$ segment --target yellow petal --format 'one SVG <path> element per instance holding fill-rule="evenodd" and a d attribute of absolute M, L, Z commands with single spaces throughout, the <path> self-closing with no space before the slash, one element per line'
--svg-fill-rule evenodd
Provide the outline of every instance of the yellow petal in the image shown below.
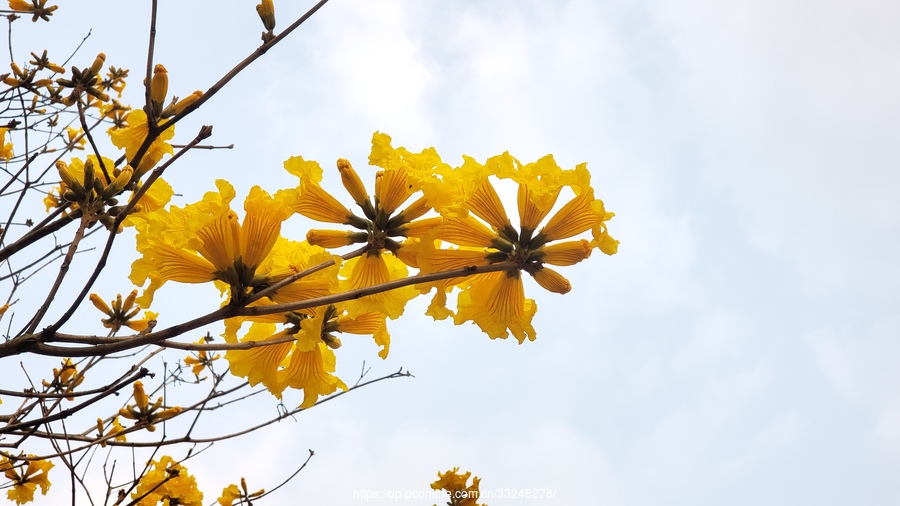
<path fill-rule="evenodd" d="M 224 356 L 229 363 L 231 372 L 235 376 L 247 378 L 251 386 L 261 383 L 274 395 L 280 399 L 285 386 L 278 380 L 278 371 L 281 364 L 293 347 L 293 343 L 289 341 L 285 343 L 258 347 L 248 350 L 228 350 Z M 285 331 L 275 333 L 275 325 L 263 323 L 254 323 L 247 334 L 240 341 L 269 341 L 278 339 L 285 336 Z"/>
<path fill-rule="evenodd" d="M 386 213 L 391 214 L 401 205 L 407 200 L 412 193 L 407 177 L 407 171 L 403 166 L 378 172 L 376 176 L 376 202 Z"/>
<path fill-rule="evenodd" d="M 245 201 L 244 208 L 246 212 L 245 218 L 240 228 L 241 238 L 240 242 L 241 250 L 241 255 L 244 265 L 252 269 L 257 267 L 271 251 L 280 233 L 282 222 L 291 214 L 290 209 L 296 199 L 296 192 L 279 191 L 273 198 L 258 186 L 254 186 Z"/>
<path fill-rule="evenodd" d="M 331 394 L 339 389 L 346 391 L 348 387 L 338 377 L 332 374 L 335 370 L 336 359 L 333 351 L 323 343 L 319 343 L 310 351 L 303 352 L 294 350 L 291 355 L 289 363 L 280 375 L 280 381 L 286 386 L 304 391 L 304 399 L 300 407 L 308 408 L 315 404 L 319 396 Z"/>
<path fill-rule="evenodd" d="M 394 279 L 398 279 L 406 277 L 408 273 L 406 266 L 398 259 L 392 255 L 382 254 L 378 252 L 370 252 L 359 257 L 347 261 L 341 271 L 348 279 L 341 281 L 341 290 L 351 290 L 378 285 Z M 410 286 L 400 288 L 355 299 L 346 303 L 347 310 L 351 317 L 368 312 L 380 312 L 392 319 L 398 318 L 403 312 L 406 303 L 416 296 L 416 290 Z"/>
<path fill-rule="evenodd" d="M 594 202 L 592 190 L 587 190 L 578 195 L 560 209 L 541 230 L 542 234 L 550 241 L 568 238 L 591 229 L 600 219 L 592 204 Z"/>
<path fill-rule="evenodd" d="M 443 222 L 437 232 L 436 238 L 462 246 L 490 247 L 494 238 L 498 235 L 489 229 L 475 218 L 471 215 L 466 217 L 452 216 L 445 217 Z"/>
<path fill-rule="evenodd" d="M 477 216 L 481 218 L 498 230 L 501 230 L 511 223 L 496 191 L 488 178 L 484 178 L 483 183 L 467 198 L 466 203 L 472 212 Z"/>
<path fill-rule="evenodd" d="M 459 294 L 457 305 L 458 309 L 453 321 L 458 325 L 468 321 L 474 322 L 491 338 L 506 338 L 509 331 L 516 337 L 520 344 L 526 339 L 535 340 L 536 334 L 531 322 L 536 311 L 536 305 L 532 299 L 525 299 L 521 276 L 509 276 L 504 272 L 496 272 L 473 277 L 469 287 Z"/>

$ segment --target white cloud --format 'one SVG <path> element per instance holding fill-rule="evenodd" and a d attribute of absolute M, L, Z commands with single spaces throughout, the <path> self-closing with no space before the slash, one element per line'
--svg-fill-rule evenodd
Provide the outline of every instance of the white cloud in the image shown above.
<path fill-rule="evenodd" d="M 812 4 L 805 2 L 758 2 L 721 5 L 714 2 L 698 1 L 658 5 L 654 11 L 661 27 L 668 33 L 688 76 L 682 86 L 683 98 L 695 114 L 692 121 L 702 137 L 707 179 L 732 194 L 758 247 L 789 254 L 811 289 L 841 293 L 847 290 L 889 292 L 896 298 L 900 269 L 894 260 L 900 253 L 900 204 L 891 190 L 900 186 L 900 173 L 894 170 L 900 101 L 894 91 L 900 83 L 900 64 L 895 57 L 900 44 L 900 38 L 885 20 L 897 16 L 897 5 L 880 2 Z"/>

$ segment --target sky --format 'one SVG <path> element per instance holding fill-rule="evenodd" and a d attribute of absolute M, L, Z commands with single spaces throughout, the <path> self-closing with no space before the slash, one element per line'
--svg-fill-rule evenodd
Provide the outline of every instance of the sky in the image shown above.
<path fill-rule="evenodd" d="M 334 0 L 177 128 L 176 141 L 188 142 L 202 123 L 215 126 L 211 142 L 235 149 L 191 153 L 166 176 L 186 204 L 213 188 L 214 178 L 230 179 L 242 197 L 256 183 L 271 191 L 297 183 L 281 163 L 294 154 L 319 161 L 326 170 L 326 185 L 340 192 L 334 160 L 344 156 L 370 183 L 375 169 L 365 166 L 373 131 L 382 131 L 413 152 L 433 146 L 447 163 L 460 164 L 464 153 L 479 160 L 507 151 L 526 163 L 551 152 L 565 169 L 587 161 L 596 194 L 616 216 L 608 225 L 620 252 L 564 269 L 574 289 L 563 297 L 526 283 L 526 293 L 537 301 L 536 342 L 493 341 L 474 327 L 424 317 L 425 299 L 412 302 L 401 319 L 391 323 L 392 345 L 388 360 L 377 359 L 373 343 L 348 343 L 338 352 L 338 373 L 349 385 L 365 364 L 376 377 L 404 368 L 416 375 L 366 387 L 236 442 L 219 444 L 189 464 L 212 502 L 224 485 L 246 475 L 251 488 L 270 487 L 293 472 L 312 448 L 316 454 L 299 476 L 267 499 L 269 504 L 434 504 L 434 500 L 361 499 L 365 491 L 424 493 L 440 472 L 457 466 L 481 477 L 481 491 L 548 489 L 553 499 L 484 499 L 489 504 L 715 505 L 722 504 L 897 504 L 900 496 L 900 419 L 900 278 L 900 173 L 897 169 L 900 125 L 899 5 L 893 2 L 524 0 L 520 1 Z M 207 87 L 257 46 L 262 28 L 250 1 L 160 2 L 156 56 L 168 68 L 172 95 Z M 79 55 L 87 64 L 102 50 L 109 64 L 133 69 L 125 99 L 139 104 L 149 8 L 145 1 L 125 15 L 100 2 L 84 2 L 61 5 L 51 24 L 18 22 L 14 47 L 21 55 L 41 45 L 63 55 L 92 30 Z M 218 307 L 216 291 L 168 285 L 156 295 L 166 324 Z M 128 291 L 129 245 L 123 240 L 121 258 L 103 276 L 100 286 L 111 293 Z M 276 411 L 271 397 L 216 424 L 242 423 Z M 277 32 L 313 3 L 276 1 Z M 310 223 L 294 218 L 283 232 L 302 239 Z M 64 330 L 99 332 L 90 314 Z"/>

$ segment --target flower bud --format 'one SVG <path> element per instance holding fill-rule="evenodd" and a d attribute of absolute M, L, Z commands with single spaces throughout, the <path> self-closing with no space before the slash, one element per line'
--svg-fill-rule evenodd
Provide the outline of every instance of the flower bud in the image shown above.
<path fill-rule="evenodd" d="M 571 289 L 571 284 L 567 279 L 555 271 L 545 267 L 538 270 L 532 274 L 533 277 L 538 284 L 545 289 L 552 292 L 562 294 L 568 293 Z"/>
<path fill-rule="evenodd" d="M 163 112 L 161 116 L 164 118 L 170 117 L 179 114 L 203 96 L 203 91 L 197 90 L 186 97 L 179 100 L 175 103 L 168 106 Z"/>
<path fill-rule="evenodd" d="M 155 108 L 158 108 L 161 112 L 168 90 L 168 78 L 166 68 L 160 64 L 155 64 L 154 71 L 150 85 L 151 99 Z"/>
<path fill-rule="evenodd" d="M 85 189 L 94 188 L 94 163 L 89 157 L 84 164 L 84 168 L 83 185 Z"/>
<path fill-rule="evenodd" d="M 357 204 L 362 205 L 362 202 L 368 199 L 368 195 L 360 178 L 348 160 L 341 158 L 337 160 L 337 167 L 341 175 L 341 179 L 344 186 Z"/>
<path fill-rule="evenodd" d="M 273 31 L 276 25 L 273 0 L 262 0 L 261 4 L 257 4 L 256 9 L 263 23 L 266 30 L 270 32 Z"/>
<path fill-rule="evenodd" d="M 96 74 L 100 72 L 105 61 L 106 55 L 102 52 L 98 54 L 98 55 L 92 64 L 90 68 L 91 73 Z"/>

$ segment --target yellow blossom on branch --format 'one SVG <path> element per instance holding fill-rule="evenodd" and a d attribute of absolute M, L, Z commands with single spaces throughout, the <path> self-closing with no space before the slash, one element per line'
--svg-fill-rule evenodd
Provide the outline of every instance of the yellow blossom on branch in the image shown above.
<path fill-rule="evenodd" d="M 157 461 L 150 462 L 151 468 L 141 477 L 136 489 L 131 496 L 133 500 L 142 498 L 134 504 L 138 506 L 155 506 L 159 504 L 186 506 L 202 506 L 203 494 L 197 487 L 196 479 L 188 473 L 187 469 L 169 456 L 163 456 Z"/>
<path fill-rule="evenodd" d="M 207 192 L 201 201 L 182 208 L 175 206 L 150 213 L 137 222 L 137 249 L 143 256 L 133 263 L 130 278 L 136 285 L 143 285 L 149 278 L 150 284 L 138 302 L 143 308 L 149 305 L 156 290 L 166 282 L 201 283 L 216 280 L 224 282 L 235 299 L 242 300 L 259 284 L 269 282 L 255 277 L 257 269 L 271 252 L 280 235 L 281 224 L 290 214 L 296 195 L 293 190 L 282 190 L 272 196 L 257 186 L 252 188 L 244 203 L 245 217 L 241 222 L 229 206 L 235 195 L 234 188 L 226 181 L 217 179 L 218 192 Z"/>
<path fill-rule="evenodd" d="M 13 149 L 13 145 L 11 142 L 7 143 L 7 134 L 9 130 L 7 127 L 0 127 L 0 159 L 8 161 L 14 156 Z"/>
<path fill-rule="evenodd" d="M 109 317 L 102 319 L 103 326 L 110 329 L 114 333 L 119 331 L 122 326 L 126 326 L 135 331 L 140 332 L 147 328 L 149 323 L 158 317 L 157 313 L 149 311 L 145 312 L 144 318 L 137 320 L 133 319 L 142 309 L 134 304 L 137 297 L 137 290 L 133 290 L 123 301 L 121 294 L 118 294 L 116 299 L 112 302 L 111 307 L 98 295 L 94 293 L 90 294 L 90 300 L 95 307 Z"/>
<path fill-rule="evenodd" d="M 140 109 L 134 109 L 129 112 L 126 119 L 127 126 L 120 128 L 113 127 L 108 132 L 112 142 L 117 147 L 125 150 L 126 157 L 132 164 L 136 154 L 149 135 L 149 127 L 146 113 Z M 167 142 L 174 137 L 174 125 L 161 132 L 152 142 L 140 161 L 138 168 L 138 174 L 143 175 L 155 166 L 162 159 L 165 154 L 173 155 L 174 151 L 171 145 Z"/>
<path fill-rule="evenodd" d="M 562 170 L 550 155 L 525 166 L 507 153 L 489 159 L 484 166 L 467 157 L 462 166 L 445 175 L 445 183 L 456 191 L 441 210 L 443 221 L 426 240 L 417 245 L 417 262 L 422 272 L 437 272 L 473 265 L 487 265 L 507 261 L 513 265 L 506 271 L 480 274 L 457 281 L 447 281 L 423 285 L 421 289 L 438 288 L 428 312 L 436 318 L 444 318 L 453 313 L 445 308 L 446 292 L 456 285 L 462 288 L 457 300 L 457 312 L 453 315 L 455 324 L 472 321 L 492 338 L 506 338 L 510 332 L 522 343 L 526 338 L 533 341 L 537 335 L 531 323 L 537 308 L 534 301 L 525 297 L 521 274 L 527 271 L 543 289 L 564 295 L 572 288 L 569 281 L 545 264 L 564 266 L 589 258 L 592 245 L 609 255 L 616 253 L 618 243 L 608 235 L 605 223 L 615 215 L 606 211 L 601 200 L 595 199 L 586 165 L 582 164 L 571 170 Z M 519 228 L 514 227 L 506 212 L 492 181 L 494 177 L 518 183 Z M 565 204 L 538 230 L 540 224 L 552 210 L 561 192 L 567 187 L 576 195 Z M 589 230 L 594 239 L 549 243 L 571 238 Z M 457 246 L 449 249 L 435 249 L 432 240 L 439 240 Z"/>
<path fill-rule="evenodd" d="M 304 399 L 300 407 L 306 408 L 314 405 L 319 396 L 331 394 L 339 389 L 346 390 L 347 386 L 335 374 L 336 360 L 334 352 L 322 338 L 322 324 L 325 312 L 318 312 L 313 318 L 297 316 L 297 326 L 276 332 L 274 323 L 253 323 L 241 342 L 253 341 L 260 342 L 280 340 L 290 335 L 294 335 L 294 340 L 270 345 L 261 346 L 248 350 L 232 350 L 225 353 L 233 374 L 239 377 L 245 377 L 252 386 L 261 383 L 277 398 L 281 398 L 283 391 L 288 387 L 304 391 Z M 307 322 L 306 329 L 303 328 L 303 322 Z"/>
<path fill-rule="evenodd" d="M 231 484 L 223 489 L 221 496 L 216 500 L 220 506 L 232 506 L 235 500 L 241 500 L 240 504 L 251 504 L 251 500 L 264 494 L 265 490 L 263 489 L 250 493 L 247 487 L 246 481 L 242 476 L 241 481 L 241 485 L 240 489 L 236 484 Z"/>
<path fill-rule="evenodd" d="M 114 440 L 118 442 L 126 442 L 126 436 L 122 433 L 125 429 L 119 422 L 118 416 L 114 416 L 111 420 L 108 433 L 111 435 L 115 435 Z M 104 430 L 105 424 L 103 418 L 98 418 L 97 423 L 98 437 L 103 437 L 105 434 Z M 101 442 L 101 447 L 106 447 L 106 440 Z"/>
<path fill-rule="evenodd" d="M 135 403 L 119 410 L 119 414 L 125 418 L 134 420 L 136 424 L 145 424 L 148 431 L 151 432 L 155 431 L 155 423 L 166 420 L 178 415 L 182 412 L 182 408 L 178 406 L 167 408 L 163 408 L 163 398 L 160 396 L 151 406 L 149 398 L 145 392 L 141 381 L 136 381 L 133 385 L 133 396 Z"/>
<path fill-rule="evenodd" d="M 34 460 L 34 454 L 26 457 L 14 458 L 10 460 L 5 457 L 0 456 L 0 472 L 12 482 L 12 486 L 7 492 L 8 499 L 20 505 L 33 501 L 35 490 L 40 487 L 42 495 L 46 495 L 51 484 L 48 477 L 48 472 L 54 465 L 50 460 Z"/>
<path fill-rule="evenodd" d="M 446 503 L 451 506 L 488 506 L 485 504 L 476 502 L 480 497 L 480 493 L 479 489 L 480 481 L 479 477 L 472 477 L 472 485 L 466 485 L 472 472 L 459 473 L 459 468 L 457 467 L 442 473 L 438 473 L 439 479 L 431 484 L 432 490 L 443 490 L 447 493 L 449 501 Z"/>
<path fill-rule="evenodd" d="M 42 380 L 42 385 L 46 388 L 58 393 L 70 393 L 79 385 L 83 382 L 84 378 L 83 374 L 79 374 L 75 364 L 68 358 L 66 358 L 59 369 L 53 368 L 53 379 L 50 381 Z M 68 396 L 67 400 L 73 400 L 74 396 Z"/>
<path fill-rule="evenodd" d="M 213 355 L 204 350 L 200 350 L 188 355 L 184 360 L 185 365 L 192 367 L 192 373 L 199 378 L 200 373 L 206 368 L 211 366 L 212 362 L 220 358 L 220 354 Z M 205 344 L 212 341 L 212 337 L 208 335 L 200 338 L 196 343 L 199 344 Z"/>
<path fill-rule="evenodd" d="M 373 136 L 369 163 L 382 169 L 375 174 L 374 192 L 368 192 L 361 179 L 348 160 L 338 158 L 337 165 L 343 185 L 362 214 L 358 216 L 321 187 L 322 169 L 316 162 L 294 156 L 285 162 L 285 168 L 300 179 L 296 212 L 317 221 L 350 225 L 360 231 L 310 230 L 306 237 L 310 243 L 328 247 L 338 247 L 359 243 L 364 245 L 365 251 L 362 255 L 347 262 L 343 270 L 342 291 L 363 288 L 406 277 L 409 272 L 403 264 L 410 256 L 402 254 L 406 239 L 423 236 L 441 222 L 437 218 L 418 220 L 442 200 L 438 197 L 441 184 L 435 173 L 446 168 L 432 147 L 416 154 L 402 148 L 392 148 L 390 136 L 377 132 Z M 347 307 L 351 315 L 379 311 L 394 320 L 402 314 L 406 303 L 417 295 L 413 287 L 403 288 L 366 296 L 350 302 Z M 404 209 L 398 210 L 418 192 L 423 193 Z"/>
<path fill-rule="evenodd" d="M 58 7 L 59 6 L 53 5 L 49 7 L 46 6 L 47 0 L 33 0 L 29 2 L 25 0 L 9 0 L 10 9 L 19 12 L 28 12 L 32 13 L 32 21 L 36 22 L 39 18 L 49 22 L 49 18 Z"/>

